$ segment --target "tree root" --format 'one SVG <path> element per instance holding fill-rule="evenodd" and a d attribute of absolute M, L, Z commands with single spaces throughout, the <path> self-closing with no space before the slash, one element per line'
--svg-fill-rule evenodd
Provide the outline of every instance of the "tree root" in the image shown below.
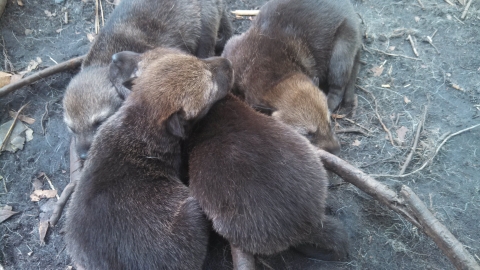
<path fill-rule="evenodd" d="M 237 248 L 230 244 L 231 248 L 232 260 L 233 262 L 234 270 L 254 270 L 255 268 L 255 259 L 253 255 L 253 254 L 248 253 L 241 250 Z"/>
<path fill-rule="evenodd" d="M 67 202 L 71 195 L 74 191 L 77 183 L 80 177 L 82 164 L 80 159 L 77 155 L 75 149 L 75 143 L 73 137 L 70 146 L 70 182 L 64 189 L 60 197 L 57 202 L 49 221 L 51 226 L 55 226 L 60 218 L 63 212 L 63 210 Z"/>
<path fill-rule="evenodd" d="M 480 270 L 480 267 L 472 256 L 438 219 L 436 219 L 414 192 L 408 187 L 403 185 L 400 192 L 400 196 L 394 191 L 343 160 L 323 150 L 318 150 L 318 154 L 327 169 L 332 171 L 348 182 L 354 185 L 391 209 L 400 214 L 433 239 L 433 240 L 457 269 L 473 269 Z"/>

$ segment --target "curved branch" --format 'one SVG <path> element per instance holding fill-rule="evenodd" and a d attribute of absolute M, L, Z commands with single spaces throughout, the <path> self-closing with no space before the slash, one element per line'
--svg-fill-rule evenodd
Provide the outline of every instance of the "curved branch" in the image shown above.
<path fill-rule="evenodd" d="M 426 207 L 412 190 L 406 186 L 403 186 L 399 197 L 396 192 L 371 177 L 343 160 L 323 150 L 318 150 L 318 155 L 324 164 L 325 168 L 332 171 L 341 177 L 346 181 L 354 185 L 391 209 L 400 214 L 425 233 L 434 240 L 437 245 L 457 269 L 471 269 L 480 270 L 480 267 L 472 256 L 452 234 L 448 230 L 445 226 L 440 223 Z"/>
<path fill-rule="evenodd" d="M 47 68 L 22 79 L 14 83 L 6 85 L 0 89 L 0 97 L 6 96 L 9 93 L 21 88 L 22 87 L 28 85 L 41 79 L 66 70 L 75 68 L 81 65 L 85 57 L 86 56 L 80 56 L 69 60 Z"/>

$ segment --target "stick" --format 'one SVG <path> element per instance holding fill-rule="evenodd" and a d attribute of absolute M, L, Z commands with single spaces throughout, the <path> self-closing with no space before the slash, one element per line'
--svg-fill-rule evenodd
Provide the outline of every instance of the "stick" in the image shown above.
<path fill-rule="evenodd" d="M 403 185 L 400 192 L 405 201 L 407 206 L 418 220 L 423 228 L 423 230 L 437 245 L 450 260 L 454 264 L 457 269 L 480 269 L 480 267 L 472 256 L 448 229 L 435 218 L 416 194 L 407 186 Z"/>
<path fill-rule="evenodd" d="M 64 208 L 69 198 L 74 191 L 81 174 L 81 163 L 80 158 L 76 155 L 75 146 L 73 138 L 70 145 L 70 182 L 64 189 L 60 197 L 57 202 L 49 221 L 51 226 L 55 226 L 60 218 L 62 214 Z"/>
<path fill-rule="evenodd" d="M 75 68 L 80 66 L 85 56 L 80 56 L 61 63 L 57 65 L 49 67 L 22 79 L 14 83 L 5 86 L 0 89 L 0 98 L 26 85 L 28 85 L 41 79 L 66 70 Z"/>
<path fill-rule="evenodd" d="M 419 123 L 417 127 L 417 129 L 413 144 L 410 152 L 406 159 L 404 164 L 401 169 L 399 175 L 405 174 L 404 173 L 405 171 L 411 161 L 412 158 L 418 143 L 419 137 L 420 137 L 420 133 L 424 124 L 426 117 L 427 110 L 427 106 L 425 106 L 423 115 L 422 119 Z"/>
<path fill-rule="evenodd" d="M 409 41 L 413 50 L 414 54 L 418 57 L 419 57 L 419 55 L 414 43 L 413 39 L 410 34 L 409 34 L 407 38 Z"/>
<path fill-rule="evenodd" d="M 448 0 L 446 0 L 444 1 L 452 6 L 455 6 L 453 3 Z"/>
<path fill-rule="evenodd" d="M 411 57 L 403 55 L 397 54 L 388 53 L 374 48 L 370 48 L 373 50 L 384 54 L 387 55 L 395 57 L 402 57 L 408 59 L 414 60 L 421 61 L 422 59 Z"/>
<path fill-rule="evenodd" d="M 17 121 L 19 116 L 21 112 L 29 103 L 27 103 L 23 105 L 17 112 L 14 119 L 13 120 L 12 124 L 7 132 L 3 141 L 0 147 L 0 153 L 3 151 L 7 144 L 7 142 L 9 139 Z"/>
<path fill-rule="evenodd" d="M 417 1 L 421 7 L 422 9 L 426 9 L 425 8 L 421 0 L 417 0 Z"/>
<path fill-rule="evenodd" d="M 231 11 L 231 13 L 237 16 L 257 16 L 259 14 L 259 10 L 234 10 L 236 11 Z"/>
<path fill-rule="evenodd" d="M 254 270 L 255 268 L 255 259 L 253 255 L 249 253 L 243 251 L 237 248 L 230 244 L 231 248 L 232 258 L 234 269 L 235 270 Z"/>
<path fill-rule="evenodd" d="M 472 2 L 472 0 L 469 0 L 469 1 L 465 7 L 465 8 L 461 16 L 462 21 L 464 19 L 465 19 L 466 16 L 469 8 Z"/>
<path fill-rule="evenodd" d="M 426 167 L 435 157 L 439 151 L 440 149 L 446 142 L 448 140 L 454 136 L 458 135 L 462 133 L 480 126 L 480 124 L 478 124 L 459 131 L 452 134 L 445 138 L 442 142 L 437 148 L 435 152 L 432 157 L 427 160 L 421 167 L 409 173 L 400 175 L 390 175 L 372 174 L 369 176 L 376 177 L 392 177 L 403 178 L 411 175 L 420 171 Z"/>
<path fill-rule="evenodd" d="M 346 129 L 336 130 L 335 129 L 335 133 L 339 134 L 340 133 L 359 133 L 367 137 L 371 136 L 370 135 L 362 130 L 361 129 L 353 128 L 344 128 Z"/>
<path fill-rule="evenodd" d="M 372 92 L 369 91 L 362 87 L 357 85 L 358 88 L 367 93 L 371 95 L 374 101 L 375 107 L 375 111 L 376 115 L 384 130 L 387 134 L 392 145 L 393 146 L 395 147 L 395 145 L 393 141 L 393 138 L 389 130 L 385 125 L 382 120 L 378 112 L 378 108 L 377 101 L 375 97 Z"/>
<path fill-rule="evenodd" d="M 342 118 L 340 118 L 347 121 L 351 123 L 360 127 L 360 128 L 364 129 L 370 133 L 372 133 L 374 132 L 370 130 L 363 126 L 359 124 L 353 120 L 346 117 Z"/>
<path fill-rule="evenodd" d="M 480 270 L 480 267 L 469 253 L 461 245 L 458 241 L 427 209 L 413 191 L 406 186 L 402 186 L 401 197 L 397 193 L 389 188 L 343 160 L 323 150 L 318 149 L 317 153 L 327 169 L 332 171 L 348 182 L 365 192 L 391 209 L 403 216 L 414 225 L 423 231 L 432 238 L 442 251 L 458 269 L 473 269 Z"/>

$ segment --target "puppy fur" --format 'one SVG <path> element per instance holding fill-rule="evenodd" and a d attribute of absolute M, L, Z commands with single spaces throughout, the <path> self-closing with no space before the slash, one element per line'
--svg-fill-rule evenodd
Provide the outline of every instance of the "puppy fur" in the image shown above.
<path fill-rule="evenodd" d="M 157 49 L 141 55 L 138 68 L 142 75 L 134 80 L 133 90 L 119 110 L 100 127 L 95 139 L 67 213 L 65 238 L 68 252 L 78 267 L 88 269 L 200 269 L 206 254 L 209 230 L 209 225 L 197 202 L 190 196 L 188 188 L 179 180 L 181 158 L 180 141 L 184 139 L 190 123 L 205 114 L 212 104 L 226 95 L 233 82 L 233 75 L 229 61 L 220 57 L 201 60 L 171 49 Z"/>
<path fill-rule="evenodd" d="M 235 80 L 234 93 L 244 98 L 247 103 L 262 110 L 280 111 L 276 116 L 283 122 L 289 122 L 285 117 L 291 118 L 308 113 L 313 116 L 296 117 L 293 125 L 289 124 L 306 137 L 310 132 L 314 144 L 320 145 L 318 137 L 327 142 L 332 151 L 339 147 L 338 142 L 331 131 L 327 108 L 331 111 L 338 107 L 341 101 L 347 106 L 354 105 L 354 85 L 358 70 L 358 58 L 361 41 L 359 31 L 359 21 L 349 0 L 330 1 L 326 0 L 273 0 L 266 3 L 248 31 L 241 35 L 230 38 L 222 55 L 232 62 L 235 72 Z M 305 95 L 311 102 L 300 107 L 283 95 L 288 91 L 299 92 L 290 96 Z M 328 95 L 326 103 L 321 95 L 314 95 L 309 88 L 315 88 L 320 93 L 319 85 Z M 280 102 L 287 106 L 277 107 Z M 327 138 L 320 135 L 328 133 Z M 271 96 L 267 101 L 265 95 Z M 315 119 L 316 115 L 323 119 Z M 297 84 L 297 88 L 291 87 Z"/>
<path fill-rule="evenodd" d="M 269 117 L 255 111 L 233 95 L 229 95 L 212 107 L 205 117 L 197 123 L 189 139 L 189 176 L 191 193 L 213 224 L 213 228 L 234 246 L 246 252 L 267 255 L 283 251 L 292 246 L 307 255 L 324 259 L 339 260 L 347 256 L 347 234 L 338 220 L 324 214 L 328 180 L 322 164 L 316 155 L 314 148 L 308 141 L 286 125 Z M 321 256 L 320 251 L 326 252 L 327 256 Z"/>
<path fill-rule="evenodd" d="M 215 50 L 221 52 L 226 40 L 232 35 L 231 25 L 224 8 L 222 0 L 123 0 L 114 10 L 91 47 L 82 65 L 82 70 L 71 82 L 66 90 L 63 102 L 65 122 L 76 138 L 76 148 L 80 157 L 85 159 L 95 133 L 99 125 L 114 113 L 119 107 L 122 102 L 121 97 L 117 96 L 115 89 L 108 77 L 108 66 L 114 53 L 125 51 L 133 51 L 139 53 L 161 46 L 166 47 L 177 48 L 202 58 L 212 56 Z"/>

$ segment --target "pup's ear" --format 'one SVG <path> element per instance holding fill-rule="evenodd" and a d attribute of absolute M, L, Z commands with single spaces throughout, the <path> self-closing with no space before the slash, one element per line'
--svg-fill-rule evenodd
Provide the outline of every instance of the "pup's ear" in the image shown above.
<path fill-rule="evenodd" d="M 186 127 L 187 121 L 184 117 L 182 111 L 181 113 L 180 111 L 173 114 L 167 119 L 166 123 L 167 131 L 171 134 L 182 139 L 186 139 Z"/>
<path fill-rule="evenodd" d="M 209 70 L 212 72 L 214 80 L 215 80 L 218 86 L 219 90 L 224 90 L 228 92 L 232 88 L 234 80 L 233 74 L 233 70 L 231 62 L 227 59 L 222 57 L 212 57 L 201 60 L 206 63 Z"/>
<path fill-rule="evenodd" d="M 128 51 L 124 51 L 115 54 L 112 56 L 112 60 L 109 66 L 109 78 L 112 83 L 116 88 L 117 92 L 122 99 L 126 99 L 126 97 L 131 93 L 132 80 L 138 76 L 138 64 L 141 59 L 141 54 L 133 52 Z"/>

